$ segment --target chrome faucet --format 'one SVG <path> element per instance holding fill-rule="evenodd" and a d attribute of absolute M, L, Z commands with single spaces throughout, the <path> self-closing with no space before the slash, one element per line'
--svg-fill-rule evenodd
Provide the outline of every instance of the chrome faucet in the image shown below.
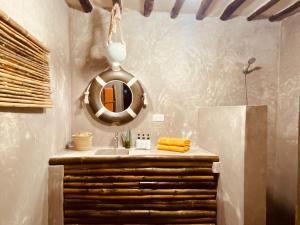
<path fill-rule="evenodd" d="M 118 132 L 115 132 L 114 139 L 113 137 L 114 143 L 114 148 L 117 149 L 118 149 L 119 141 L 119 136 Z"/>

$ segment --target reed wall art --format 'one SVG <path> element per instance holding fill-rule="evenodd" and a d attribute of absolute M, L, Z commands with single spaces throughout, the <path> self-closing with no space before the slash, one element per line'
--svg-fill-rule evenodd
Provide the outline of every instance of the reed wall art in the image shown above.
<path fill-rule="evenodd" d="M 0 107 L 24 107 L 33 108 L 31 107 L 43 108 L 52 107 L 50 82 L 49 69 L 48 55 L 50 52 L 46 47 L 26 30 L 18 24 L 2 11 L 0 9 Z"/>

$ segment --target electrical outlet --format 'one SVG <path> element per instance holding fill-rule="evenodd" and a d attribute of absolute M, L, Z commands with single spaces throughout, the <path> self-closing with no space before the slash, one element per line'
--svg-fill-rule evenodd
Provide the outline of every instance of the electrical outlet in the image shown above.
<path fill-rule="evenodd" d="M 153 114 L 152 117 L 152 122 L 164 122 L 165 119 L 164 114 Z"/>

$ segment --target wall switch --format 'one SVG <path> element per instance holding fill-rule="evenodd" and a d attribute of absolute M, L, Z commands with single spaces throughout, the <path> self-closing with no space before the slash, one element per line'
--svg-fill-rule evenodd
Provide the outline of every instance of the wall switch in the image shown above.
<path fill-rule="evenodd" d="M 164 114 L 153 114 L 152 117 L 152 122 L 163 122 L 165 119 Z"/>
<path fill-rule="evenodd" d="M 213 173 L 221 173 L 221 162 L 213 162 L 212 169 Z"/>

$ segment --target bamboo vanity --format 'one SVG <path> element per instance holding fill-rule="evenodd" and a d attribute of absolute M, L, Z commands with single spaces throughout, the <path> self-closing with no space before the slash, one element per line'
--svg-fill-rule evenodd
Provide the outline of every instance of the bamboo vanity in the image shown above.
<path fill-rule="evenodd" d="M 134 150 L 129 151 L 108 149 L 109 150 L 97 150 L 81 152 L 69 151 L 64 151 L 50 158 L 49 163 L 49 225 L 76 224 L 196 224 L 216 225 L 217 206 L 216 201 L 218 175 L 214 170 L 214 166 L 219 161 L 219 157 L 204 150 L 192 150 L 187 153 L 177 153 L 152 150 L 148 151 Z"/>

